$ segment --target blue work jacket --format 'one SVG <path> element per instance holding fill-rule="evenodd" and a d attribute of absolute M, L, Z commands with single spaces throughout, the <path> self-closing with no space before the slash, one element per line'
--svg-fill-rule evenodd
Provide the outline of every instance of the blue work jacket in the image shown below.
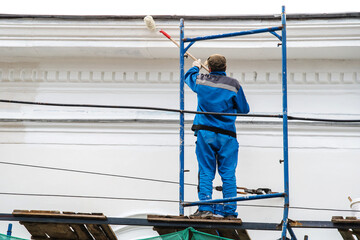
<path fill-rule="evenodd" d="M 199 67 L 192 67 L 185 73 L 185 82 L 197 95 L 198 102 L 197 111 L 206 112 L 235 113 L 241 113 L 245 114 L 249 112 L 250 109 L 241 86 L 237 80 L 233 78 L 227 77 L 225 72 L 212 72 L 209 74 L 199 74 Z M 197 131 L 203 129 L 225 134 L 236 137 L 236 129 L 235 124 L 236 116 L 214 115 L 196 114 L 193 124 L 192 130 L 194 130 L 196 135 Z"/>

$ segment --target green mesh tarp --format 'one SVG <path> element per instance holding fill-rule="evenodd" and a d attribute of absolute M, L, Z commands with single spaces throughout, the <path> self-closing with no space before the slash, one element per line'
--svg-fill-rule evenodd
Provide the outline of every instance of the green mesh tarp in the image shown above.
<path fill-rule="evenodd" d="M 143 239 L 141 240 L 230 240 L 232 239 L 217 236 L 201 232 L 196 230 L 191 227 L 190 227 L 186 229 L 185 230 L 168 234 L 156 237 L 149 238 Z"/>
<path fill-rule="evenodd" d="M 0 240 L 26 240 L 26 239 L 14 237 L 5 235 L 4 234 L 0 234 Z"/>

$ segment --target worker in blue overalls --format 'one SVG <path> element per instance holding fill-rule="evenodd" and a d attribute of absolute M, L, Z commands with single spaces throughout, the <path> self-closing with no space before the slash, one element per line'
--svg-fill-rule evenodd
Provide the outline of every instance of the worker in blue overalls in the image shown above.
<path fill-rule="evenodd" d="M 193 124 L 192 129 L 197 137 L 196 146 L 196 152 L 198 163 L 199 173 L 198 196 L 199 200 L 207 200 L 212 199 L 213 181 L 215 177 L 216 169 L 217 165 L 223 184 L 223 198 L 237 197 L 236 175 L 235 175 L 238 159 L 238 151 L 239 145 L 236 136 L 236 129 L 235 124 L 236 116 L 196 114 Z M 249 107 L 242 88 L 237 80 L 226 76 L 226 58 L 218 54 L 214 54 L 209 57 L 205 63 L 209 69 L 210 74 L 199 74 L 201 66 L 200 60 L 194 62 L 193 67 L 189 69 L 185 75 L 185 82 L 197 95 L 198 102 L 197 111 L 204 112 L 235 113 L 241 113 L 245 114 L 249 112 Z M 189 217 L 211 217 L 214 213 L 214 205 L 200 205 L 197 211 Z M 236 203 L 228 203 L 224 205 L 222 215 L 227 218 L 237 218 Z"/>

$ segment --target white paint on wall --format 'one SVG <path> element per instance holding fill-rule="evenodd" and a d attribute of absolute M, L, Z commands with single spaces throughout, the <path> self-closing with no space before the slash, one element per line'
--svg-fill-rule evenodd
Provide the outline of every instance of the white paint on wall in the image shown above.
<path fill-rule="evenodd" d="M 118 175 L 114 177 L 11 165 L 1 163 L 0 193 L 19 193 L 87 196 L 92 198 L 14 196 L 1 194 L 0 212 L 8 213 L 15 209 L 53 210 L 83 212 L 101 212 L 110 217 L 143 217 L 149 214 L 178 215 L 178 185 L 125 178 L 129 176 L 178 182 L 178 115 L 174 113 L 134 110 L 31 106 L 0 103 L 0 142 L 1 162 L 18 163 Z M 5 35 L 0 41 L 0 98 L 5 99 L 46 102 L 135 106 L 153 106 L 178 109 L 179 102 L 177 49 L 164 40 L 145 32 L 140 24 L 130 31 L 126 21 L 113 23 L 84 22 L 53 20 L 3 20 L 0 29 Z M 344 20 L 293 22 L 289 30 L 289 57 L 288 66 L 289 114 L 295 116 L 354 119 L 360 118 L 359 22 L 352 19 Z M 359 178 L 360 133 L 359 124 L 338 124 L 289 122 L 290 183 L 291 207 L 349 209 L 348 195 L 354 198 L 360 195 L 358 186 Z M 216 41 L 190 49 L 204 60 L 209 53 L 219 49 L 224 53 L 230 52 L 228 74 L 238 79 L 243 87 L 251 107 L 251 113 L 281 114 L 281 63 L 278 56 L 279 50 L 267 36 L 233 41 Z M 250 188 L 267 187 L 280 192 L 283 188 L 283 167 L 278 163 L 282 156 L 282 140 L 281 119 L 238 118 L 237 127 L 240 150 L 237 174 L 238 185 Z M 244 222 L 281 222 L 283 209 L 269 207 L 258 207 L 249 205 L 282 206 L 282 198 L 239 203 L 238 211 Z M 270 24 L 253 20 L 240 23 L 219 21 L 213 29 L 209 27 L 213 22 L 189 22 L 189 35 L 253 27 L 266 26 Z M 190 130 L 193 114 L 186 116 L 185 145 L 185 169 L 189 169 L 184 182 L 197 184 L 197 164 L 195 154 L 195 138 Z M 350 216 L 350 212 L 290 209 L 290 218 L 296 220 L 330 220 L 333 215 Z M 119 239 L 135 239 L 153 236 L 152 229 L 141 227 L 113 226 Z M 294 229 L 299 239 L 306 233 L 312 239 L 341 239 L 336 230 Z M 279 237 L 279 232 L 249 231 L 252 239 L 274 239 Z M 196 110 L 196 95 L 186 88 L 185 109 Z M 185 199 L 189 201 L 197 200 L 196 187 L 186 186 Z M 15 223 L 13 234 L 20 237 L 30 237 L 23 227 Z M 171 34 L 177 36 L 178 29 L 174 22 L 164 23 L 169 25 Z M 186 215 L 196 211 L 193 207 L 185 210 Z M 222 181 L 217 177 L 213 185 L 220 185 Z M 7 223 L 1 222 L 0 227 L 6 231 Z M 221 198 L 220 192 L 214 192 L 214 198 Z M 266 45 L 256 45 L 264 40 Z M 170 200 L 158 202 L 151 199 Z M 192 64 L 187 60 L 186 69 Z"/>

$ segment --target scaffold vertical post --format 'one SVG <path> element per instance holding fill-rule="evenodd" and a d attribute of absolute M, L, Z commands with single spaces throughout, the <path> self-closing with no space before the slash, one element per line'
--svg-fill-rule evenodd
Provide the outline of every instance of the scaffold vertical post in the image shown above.
<path fill-rule="evenodd" d="M 11 236 L 12 234 L 12 225 L 10 222 L 8 225 L 7 236 Z"/>
<path fill-rule="evenodd" d="M 286 48 L 287 50 L 286 41 L 286 21 L 285 6 L 282 6 L 282 12 L 281 16 L 282 26 L 282 79 L 283 113 L 283 141 L 284 173 L 284 191 L 285 195 L 284 200 L 284 210 L 283 214 L 282 233 L 282 239 L 285 240 L 286 238 L 288 222 L 289 204 L 289 178 L 288 155 L 288 127 L 287 92 L 287 55 Z"/>
<path fill-rule="evenodd" d="M 180 166 L 179 187 L 179 215 L 184 215 L 184 208 L 182 204 L 183 204 L 184 200 L 184 113 L 180 111 L 180 151 L 179 162 Z M 180 110 L 184 110 L 184 55 L 184 21 L 182 18 L 180 21 Z"/>

